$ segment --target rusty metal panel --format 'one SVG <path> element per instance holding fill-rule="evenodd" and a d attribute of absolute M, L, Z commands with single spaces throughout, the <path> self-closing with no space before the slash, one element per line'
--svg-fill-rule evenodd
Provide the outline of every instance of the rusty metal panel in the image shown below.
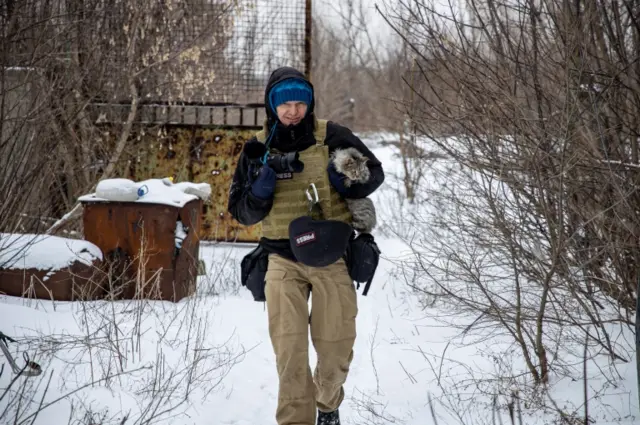
<path fill-rule="evenodd" d="M 199 227 L 201 220 L 202 200 L 196 200 L 188 203 L 182 208 L 156 204 L 118 202 L 83 202 L 83 211 L 84 239 L 98 246 L 102 250 L 106 263 L 111 263 L 124 273 L 120 297 L 127 299 L 138 298 L 160 299 L 176 301 L 195 292 L 197 273 L 197 263 L 199 256 Z M 178 219 L 191 228 L 180 249 L 176 249 L 174 239 L 176 224 Z M 118 260 L 122 262 L 119 268 Z"/>
<path fill-rule="evenodd" d="M 200 235 L 203 221 L 202 214 L 202 201 L 188 203 L 179 211 L 179 218 L 185 227 L 194 230 L 188 232 L 178 253 L 175 263 L 174 281 L 176 288 L 182 288 L 183 293 L 180 297 L 189 295 L 195 292 L 198 273 Z"/>
<path fill-rule="evenodd" d="M 172 125 L 191 127 L 214 127 L 253 128 L 260 127 L 266 118 L 266 113 L 262 104 L 242 104 L 220 103 L 206 104 L 190 102 L 171 103 L 167 102 L 141 102 L 138 112 L 133 121 L 135 126 L 144 125 L 148 127 Z M 87 112 L 91 119 L 102 126 L 120 124 L 127 119 L 132 107 L 130 103 L 123 102 L 119 103 L 94 102 L 87 105 Z"/>
<path fill-rule="evenodd" d="M 211 199 L 203 205 L 200 235 L 202 240 L 221 241 L 254 242 L 259 240 L 261 225 L 244 226 L 235 221 L 227 211 L 229 189 L 239 156 L 245 142 L 255 135 L 258 128 L 236 127 L 170 126 L 138 128 L 132 136 L 125 155 L 118 168 L 118 176 L 136 181 L 173 176 L 175 182 L 184 181 L 210 184 L 212 191 Z"/>
<path fill-rule="evenodd" d="M 211 201 L 205 207 L 202 231 L 202 238 L 207 240 L 252 242 L 259 240 L 260 225 L 250 226 L 243 226 L 233 219 L 227 210 L 229 189 L 239 156 L 245 142 L 255 135 L 255 130 L 239 129 L 198 129 L 195 134 L 192 150 L 195 154 L 192 158 L 192 177 L 194 182 L 206 182 L 210 184 L 212 189 Z"/>
<path fill-rule="evenodd" d="M 194 129 L 171 127 L 159 127 L 157 128 L 142 128 L 135 134 L 132 142 L 128 147 L 128 158 L 123 164 L 121 176 L 135 181 L 172 176 L 175 181 L 186 181 L 190 179 L 190 145 Z"/>
<path fill-rule="evenodd" d="M 74 262 L 71 266 L 52 272 L 47 270 L 27 269 L 0 269 L 0 293 L 7 295 L 21 297 L 63 301 L 90 300 L 98 299 L 104 297 L 104 291 L 99 282 L 101 274 L 98 262 L 89 265 L 78 262 Z"/>

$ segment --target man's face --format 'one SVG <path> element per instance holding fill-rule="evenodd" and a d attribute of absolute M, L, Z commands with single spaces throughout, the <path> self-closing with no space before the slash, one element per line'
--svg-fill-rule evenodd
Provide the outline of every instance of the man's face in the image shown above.
<path fill-rule="evenodd" d="M 297 125 L 303 119 L 306 114 L 308 107 L 306 103 L 297 101 L 290 101 L 277 106 L 276 111 L 280 122 L 286 126 L 293 125 Z"/>

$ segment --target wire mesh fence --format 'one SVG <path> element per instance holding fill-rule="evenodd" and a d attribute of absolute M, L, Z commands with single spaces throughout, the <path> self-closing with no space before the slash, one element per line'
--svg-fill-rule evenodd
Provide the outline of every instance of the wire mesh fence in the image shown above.
<path fill-rule="evenodd" d="M 270 72 L 278 66 L 287 65 L 306 71 L 307 61 L 310 54 L 306 39 L 306 14 L 311 12 L 306 9 L 307 0 L 245 0 L 245 6 L 238 9 L 233 29 L 233 34 L 225 51 L 221 54 L 228 62 L 223 80 L 232 83 L 227 86 L 228 95 L 243 102 L 261 102 L 263 98 L 262 93 Z"/>
<path fill-rule="evenodd" d="M 311 0 L 172 0 L 161 2 L 153 0 L 24 0 L 18 8 L 16 2 L 4 2 L 0 7 L 0 22 L 5 31 L 0 34 L 4 47 L 1 52 L 3 62 L 14 67 L 43 69 L 55 85 L 81 86 L 86 96 L 105 102 L 128 102 L 135 96 L 144 102 L 223 103 L 262 103 L 264 86 L 271 71 L 277 67 L 287 64 L 306 72 L 310 58 L 309 31 Z"/>

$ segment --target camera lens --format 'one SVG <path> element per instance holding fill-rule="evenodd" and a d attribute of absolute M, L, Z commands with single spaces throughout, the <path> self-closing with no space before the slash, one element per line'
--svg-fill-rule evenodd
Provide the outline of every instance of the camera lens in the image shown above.
<path fill-rule="evenodd" d="M 285 154 L 280 156 L 280 168 L 282 171 L 283 172 L 288 172 L 292 171 L 289 168 L 289 154 Z"/>
<path fill-rule="evenodd" d="M 287 168 L 292 172 L 299 172 L 303 171 L 304 167 L 304 165 L 299 159 L 299 153 L 297 152 L 291 152 L 286 155 L 287 157 Z"/>
<path fill-rule="evenodd" d="M 299 159 L 299 152 L 290 152 L 282 155 L 278 154 L 274 154 L 269 156 L 266 163 L 278 173 L 291 172 L 300 172 L 304 169 L 304 165 Z"/>

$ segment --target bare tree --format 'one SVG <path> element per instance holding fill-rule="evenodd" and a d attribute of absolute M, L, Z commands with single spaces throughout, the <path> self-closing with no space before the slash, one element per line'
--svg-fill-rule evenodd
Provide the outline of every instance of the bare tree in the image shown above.
<path fill-rule="evenodd" d="M 400 148 L 403 168 L 403 186 L 409 202 L 413 201 L 415 192 L 423 176 L 421 162 L 427 154 L 416 139 L 416 129 L 412 119 L 412 105 L 405 105 L 405 101 L 418 106 L 420 100 L 409 87 L 420 82 L 419 73 L 414 53 L 409 46 L 408 38 L 412 37 L 412 28 L 409 20 L 405 20 L 397 32 L 383 43 L 384 38 L 380 36 L 381 29 L 374 26 L 374 16 L 381 13 L 364 0 L 351 0 L 337 3 L 325 2 L 320 6 L 328 9 L 338 16 L 337 24 L 321 17 L 315 23 L 313 81 L 318 90 L 318 112 L 332 120 L 344 123 L 359 131 L 392 131 L 398 138 L 391 142 Z"/>
<path fill-rule="evenodd" d="M 408 235 L 417 256 L 403 268 L 407 279 L 427 305 L 443 304 L 453 316 L 441 318 L 468 339 L 507 338 L 523 360 L 526 380 L 519 369 L 507 375 L 477 377 L 473 384 L 489 395 L 508 394 L 515 384 L 530 407 L 555 411 L 564 423 L 589 421 L 587 406 L 600 395 L 597 391 L 585 395 L 583 412 L 559 407 L 547 391 L 551 378 L 589 379 L 571 365 L 585 358 L 598 364 L 609 363 L 601 371 L 611 383 L 617 379 L 615 363 L 631 361 L 630 342 L 614 337 L 635 324 L 632 317 L 637 295 L 640 224 L 637 208 L 638 148 L 640 102 L 638 5 L 632 2 L 467 1 L 464 8 L 444 11 L 428 2 L 404 0 L 384 15 L 415 56 L 415 79 L 404 79 L 411 93 L 402 100 L 411 125 L 430 148 L 446 158 L 434 164 L 423 160 L 423 169 L 437 189 L 416 191 L 419 208 L 413 209 L 413 225 L 400 231 Z M 456 382 L 455 388 L 462 388 L 470 382 Z M 498 357 L 507 358 L 508 352 L 495 352 Z"/>
<path fill-rule="evenodd" d="M 0 158 L 9 165 L 3 168 L 3 220 L 2 230 L 14 230 L 19 219 L 23 230 L 38 231 L 44 224 L 52 234 L 80 211 L 76 198 L 90 190 L 100 179 L 112 176 L 131 136 L 133 124 L 140 113 L 139 103 L 148 99 L 178 100 L 209 99 L 220 86 L 216 79 L 225 65 L 221 60 L 212 68 L 201 63 L 215 53 L 225 50 L 233 23 L 231 18 L 235 3 L 219 2 L 193 4 L 179 0 L 161 3 L 121 1 L 107 2 L 103 0 L 47 2 L 32 0 L 16 6 L 8 1 L 1 6 L 2 36 L 0 83 L 2 144 L 0 148 Z M 105 128 L 98 126 L 101 114 L 110 113 L 108 108 L 96 109 L 95 105 L 126 101 L 129 108 L 114 119 L 108 131 L 117 137 L 104 137 Z M 42 223 L 44 217 L 58 219 L 65 216 L 64 221 Z"/>
<path fill-rule="evenodd" d="M 402 112 L 396 106 L 396 102 L 402 99 L 402 76 L 407 68 L 400 50 L 401 43 L 399 37 L 392 37 L 382 44 L 371 21 L 375 12 L 363 0 L 349 0 L 342 2 L 319 2 L 318 7 L 329 10 L 339 18 L 333 22 L 321 15 L 314 22 L 312 81 L 319 92 L 318 113 L 338 121 L 346 122 L 358 131 L 387 130 L 401 131 L 403 125 Z"/>

